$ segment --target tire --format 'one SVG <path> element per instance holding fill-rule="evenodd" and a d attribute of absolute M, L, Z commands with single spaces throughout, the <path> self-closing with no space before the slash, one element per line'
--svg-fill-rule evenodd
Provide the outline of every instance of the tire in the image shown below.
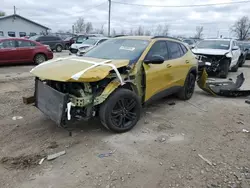
<path fill-rule="evenodd" d="M 101 104 L 99 112 L 99 116 L 102 123 L 106 128 L 114 132 L 119 133 L 125 132 L 128 131 L 134 127 L 140 118 L 141 110 L 141 103 L 139 97 L 133 92 L 127 89 L 122 88 L 118 88 L 115 92 L 108 97 L 105 102 Z"/>
<path fill-rule="evenodd" d="M 231 68 L 232 73 L 233 72 L 237 72 L 239 67 L 240 62 L 241 64 L 241 59 L 239 58 L 236 65 Z"/>
<path fill-rule="evenodd" d="M 62 52 L 63 48 L 61 45 L 57 45 L 56 48 L 56 52 Z"/>
<path fill-rule="evenodd" d="M 69 50 L 69 46 L 70 48 L 69 44 L 66 44 L 65 46 L 65 50 Z"/>
<path fill-rule="evenodd" d="M 243 67 L 242 66 L 245 62 L 244 57 L 242 54 L 239 58 L 239 67 Z"/>
<path fill-rule="evenodd" d="M 46 61 L 46 56 L 43 54 L 39 54 L 35 55 L 34 59 L 34 63 L 37 64 L 37 65 L 42 63 Z"/>
<path fill-rule="evenodd" d="M 185 83 L 183 87 L 179 92 L 177 96 L 182 100 L 189 100 L 192 96 L 194 92 L 195 86 L 196 77 L 195 76 L 193 73 L 189 73 L 186 78 Z"/>
<path fill-rule="evenodd" d="M 221 69 L 218 75 L 220 78 L 227 78 L 229 70 L 229 60 L 223 60 L 222 64 L 221 65 Z"/>

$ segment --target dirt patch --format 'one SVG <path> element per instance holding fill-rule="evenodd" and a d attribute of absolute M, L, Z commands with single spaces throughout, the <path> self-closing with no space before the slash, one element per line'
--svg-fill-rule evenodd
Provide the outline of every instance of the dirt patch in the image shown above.
<path fill-rule="evenodd" d="M 3 157 L 0 161 L 0 163 L 4 165 L 6 168 L 13 169 L 23 169 L 33 167 L 35 167 L 44 156 L 45 158 L 45 155 L 43 154 L 32 154 L 28 155 L 23 155 L 16 157 Z"/>
<path fill-rule="evenodd" d="M 57 142 L 53 141 L 54 142 L 50 142 L 49 146 L 46 148 L 53 149 L 54 149 L 58 147 L 58 146 Z"/>

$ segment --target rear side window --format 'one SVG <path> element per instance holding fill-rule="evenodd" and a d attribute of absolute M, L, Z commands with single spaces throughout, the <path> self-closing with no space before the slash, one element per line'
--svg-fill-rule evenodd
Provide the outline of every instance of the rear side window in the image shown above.
<path fill-rule="evenodd" d="M 16 37 L 16 36 L 15 32 L 11 31 L 9 31 L 8 34 L 9 37 Z"/>
<path fill-rule="evenodd" d="M 184 54 L 186 54 L 188 50 L 183 44 L 180 44 L 182 50 Z"/>
<path fill-rule="evenodd" d="M 59 37 L 53 37 L 53 40 L 60 41 L 62 39 Z"/>
<path fill-rule="evenodd" d="M 159 41 L 155 42 L 149 51 L 146 57 L 146 59 L 150 59 L 154 56 L 156 55 L 160 55 L 160 56 L 164 57 L 165 60 L 169 59 L 169 55 L 166 43 L 165 41 Z"/>
<path fill-rule="evenodd" d="M 181 50 L 180 45 L 179 47 L 179 43 L 174 42 L 170 41 L 167 41 L 167 45 L 169 50 L 170 56 L 171 59 L 175 59 L 181 57 L 183 53 Z"/>
<path fill-rule="evenodd" d="M 0 49 L 9 48 L 15 48 L 16 47 L 16 43 L 15 40 L 5 40 L 1 42 L 0 43 Z"/>
<path fill-rule="evenodd" d="M 0 36 L 4 36 L 4 35 L 3 31 L 0 31 Z"/>
<path fill-rule="evenodd" d="M 17 40 L 19 41 L 17 41 L 18 47 L 22 48 L 20 47 L 29 47 L 33 46 L 32 42 L 28 41 Z"/>

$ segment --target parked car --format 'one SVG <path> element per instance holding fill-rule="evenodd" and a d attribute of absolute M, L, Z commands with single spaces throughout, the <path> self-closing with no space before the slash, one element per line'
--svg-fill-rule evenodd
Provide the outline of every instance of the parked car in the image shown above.
<path fill-rule="evenodd" d="M 53 58 L 53 54 L 49 46 L 45 46 L 37 42 L 26 39 L 20 38 L 0 38 L 0 63 L 1 65 L 6 64 L 29 63 L 33 63 L 38 64 L 42 63 L 47 60 L 49 60 Z"/>
<path fill-rule="evenodd" d="M 70 46 L 77 41 L 76 40 L 77 37 L 76 36 L 74 37 L 68 37 L 65 39 L 64 40 L 65 46 L 65 50 L 69 50 Z"/>
<path fill-rule="evenodd" d="M 176 93 L 180 99 L 187 100 L 191 98 L 194 91 L 197 72 L 197 60 L 191 51 L 180 41 L 173 38 L 142 36 L 125 36 L 110 39 L 87 52 L 82 56 L 73 56 L 37 66 L 30 72 L 37 77 L 35 90 L 36 106 L 39 109 L 58 124 L 65 127 L 78 120 L 87 120 L 98 115 L 103 125 L 107 128 L 115 132 L 124 132 L 132 129 L 140 118 L 142 104 L 149 103 L 157 99 Z"/>
<path fill-rule="evenodd" d="M 87 51 L 96 46 L 100 44 L 108 39 L 107 37 L 89 37 L 89 38 L 80 44 L 75 43 L 71 45 L 70 50 L 71 53 L 74 53 L 75 52 L 79 54 L 80 55 L 84 54 Z"/>
<path fill-rule="evenodd" d="M 28 39 L 33 40 L 41 43 L 42 44 L 49 45 L 51 49 L 51 50 L 55 50 L 57 52 L 61 52 L 65 47 L 64 41 L 59 37 L 55 36 L 43 35 L 45 36 L 41 35 L 43 36 L 39 35 L 35 35 L 37 36 L 33 36 Z"/>
<path fill-rule="evenodd" d="M 183 39 L 183 42 L 187 44 L 189 47 L 191 49 L 195 47 L 196 41 L 195 39 Z"/>
<path fill-rule="evenodd" d="M 246 42 L 242 41 L 238 41 L 237 44 L 240 48 L 241 52 L 241 54 L 239 58 L 239 67 L 243 67 L 242 66 L 245 62 L 247 55 L 249 51 L 250 44 Z"/>
<path fill-rule="evenodd" d="M 218 74 L 219 77 L 223 78 L 227 78 L 227 77 L 229 70 L 234 71 L 232 72 L 237 72 L 239 66 L 240 60 L 239 62 L 240 53 L 241 55 L 240 49 L 235 40 L 231 39 L 206 39 L 199 42 L 194 49 L 192 49 L 193 53 L 197 55 L 199 59 L 199 63 L 200 63 L 202 67 L 205 62 L 207 72 L 209 73 L 213 72 Z"/>

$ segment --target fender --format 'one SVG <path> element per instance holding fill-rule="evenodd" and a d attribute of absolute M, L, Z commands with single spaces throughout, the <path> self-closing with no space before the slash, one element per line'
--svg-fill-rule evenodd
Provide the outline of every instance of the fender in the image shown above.
<path fill-rule="evenodd" d="M 126 83 L 123 85 L 122 86 L 119 80 L 115 80 L 111 82 L 105 87 L 105 88 L 101 95 L 95 98 L 94 103 L 94 105 L 97 105 L 102 103 L 108 98 L 110 94 L 114 92 L 117 88 L 121 87 L 129 89 L 137 93 L 137 89 L 133 82 L 129 80 L 123 81 Z"/>

